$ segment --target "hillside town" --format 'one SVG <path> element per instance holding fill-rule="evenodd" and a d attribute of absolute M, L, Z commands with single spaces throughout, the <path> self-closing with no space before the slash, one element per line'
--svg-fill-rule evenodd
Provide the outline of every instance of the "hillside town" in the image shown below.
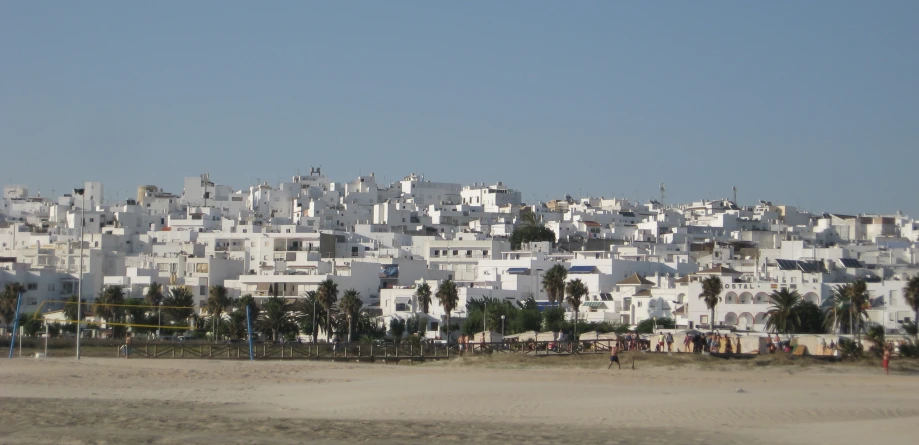
<path fill-rule="evenodd" d="M 153 286 L 165 293 L 180 287 L 191 293 L 197 316 L 208 316 L 211 288 L 221 286 L 231 300 L 250 295 L 257 304 L 273 296 L 296 302 L 331 280 L 340 292 L 355 290 L 363 311 L 382 327 L 423 314 L 418 331 L 429 339 L 442 339 L 447 314 L 436 300 L 422 311 L 417 289 L 426 285 L 434 295 L 445 281 L 455 285 L 458 301 L 451 315 L 454 322 L 463 320 L 471 301 L 534 302 L 540 308 L 554 306 L 556 296 L 543 285 L 546 272 L 559 265 L 586 288 L 579 308 L 560 302 L 569 320 L 577 314 L 583 321 L 633 326 L 646 320 L 671 319 L 682 329 L 715 327 L 740 331 L 765 332 L 771 294 L 778 290 L 796 291 L 802 299 L 828 309 L 835 286 L 863 279 L 869 296 L 868 323 L 898 334 L 915 316 L 903 294 L 904 285 L 919 271 L 919 222 L 904 215 L 815 213 L 773 202 L 739 203 L 737 198 L 666 203 L 663 184 L 660 198 L 641 203 L 615 197 L 563 197 L 545 202 L 523 203 L 522 193 L 502 183 L 440 183 L 414 173 L 386 185 L 373 174 L 336 183 L 316 167 L 309 172 L 276 185 L 263 182 L 238 191 L 206 175 L 185 178 L 181 191 L 155 185 L 139 186 L 135 197 L 117 202 L 106 196 L 102 182 L 88 182 L 58 197 L 33 196 L 27 186 L 5 186 L 0 204 L 0 288 L 15 282 L 23 287 L 22 311 L 63 319 L 65 300 L 79 294 L 90 303 L 114 286 L 126 298 L 144 298 Z M 701 299 L 704 279 L 718 276 L 723 286 L 715 316 Z M 105 328 L 105 314 L 89 310 L 80 317 Z M 551 236 L 533 240 L 514 234 L 550 232 Z"/>

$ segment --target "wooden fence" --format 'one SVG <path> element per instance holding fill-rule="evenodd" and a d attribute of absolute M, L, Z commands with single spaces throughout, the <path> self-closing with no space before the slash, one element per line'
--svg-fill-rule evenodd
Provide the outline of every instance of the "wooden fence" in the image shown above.
<path fill-rule="evenodd" d="M 327 343 L 311 344 L 253 344 L 253 359 L 291 360 L 304 359 L 308 360 L 379 361 L 387 362 L 439 360 L 465 356 L 496 354 L 526 354 L 536 356 L 562 356 L 576 354 L 607 354 L 615 340 L 594 340 L 577 342 L 516 342 L 452 344 L 448 346 L 443 344 L 403 342 L 399 344 L 383 343 L 362 344 L 356 343 L 332 345 Z M 246 344 L 142 343 L 134 343 L 129 354 L 133 358 L 159 358 L 232 359 L 236 360 L 249 359 L 249 348 Z M 124 347 L 118 346 L 114 355 L 120 357 L 124 355 Z"/>

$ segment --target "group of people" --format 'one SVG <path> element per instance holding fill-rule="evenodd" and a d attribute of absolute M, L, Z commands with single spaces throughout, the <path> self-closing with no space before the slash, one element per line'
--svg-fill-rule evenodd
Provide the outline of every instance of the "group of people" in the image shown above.
<path fill-rule="evenodd" d="M 701 353 L 704 352 L 713 352 L 717 353 L 721 352 L 729 354 L 739 349 L 739 338 L 734 341 L 727 335 L 723 335 L 719 333 L 710 333 L 706 334 L 700 333 L 688 334 L 684 339 L 684 348 L 685 352 Z"/>

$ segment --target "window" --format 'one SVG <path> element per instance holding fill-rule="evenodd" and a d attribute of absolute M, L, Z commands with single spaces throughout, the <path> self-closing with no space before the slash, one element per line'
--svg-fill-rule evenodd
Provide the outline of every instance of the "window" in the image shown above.
<path fill-rule="evenodd" d="M 206 295 L 207 293 L 207 286 L 201 285 L 203 286 L 199 286 L 199 295 Z"/>
<path fill-rule="evenodd" d="M 454 256 L 458 256 L 458 250 L 453 250 L 453 251 L 452 255 Z"/>
<path fill-rule="evenodd" d="M 439 256 L 440 252 L 439 250 L 434 250 L 433 252 L 433 256 L 435 257 Z"/>
<path fill-rule="evenodd" d="M 195 272 L 198 273 L 208 273 L 209 271 L 209 264 L 207 263 L 199 263 L 195 264 Z"/>
<path fill-rule="evenodd" d="M 709 316 L 707 315 L 701 315 L 700 318 L 700 323 L 705 324 L 707 324 L 709 319 Z"/>
<path fill-rule="evenodd" d="M 490 251 L 487 250 L 483 250 L 483 256 L 487 257 L 488 256 L 488 252 Z"/>
<path fill-rule="evenodd" d="M 466 253 L 466 257 L 471 257 L 472 255 L 472 250 L 467 250 Z"/>
<path fill-rule="evenodd" d="M 38 287 L 37 283 L 28 283 L 27 286 L 27 290 L 37 290 L 38 288 Z"/>

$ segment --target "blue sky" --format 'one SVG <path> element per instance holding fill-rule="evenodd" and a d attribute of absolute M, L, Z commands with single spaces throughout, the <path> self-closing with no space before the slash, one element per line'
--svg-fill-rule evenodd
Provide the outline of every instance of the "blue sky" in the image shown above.
<path fill-rule="evenodd" d="M 181 193 L 181 178 L 209 171 L 215 181 L 241 188 L 258 179 L 273 183 L 320 164 L 327 176 L 343 181 L 373 171 L 380 179 L 395 180 L 411 172 L 425 173 L 427 179 L 460 182 L 503 181 L 531 200 L 583 194 L 647 199 L 658 195 L 658 183 L 667 183 L 669 202 L 728 197 L 736 184 L 741 205 L 766 199 L 824 212 L 891 212 L 901 209 L 919 218 L 916 195 L 919 125 L 919 1 L 635 2 L 241 2 L 204 0 L 191 2 L 2 2 L 0 19 L 0 181 L 58 193 L 83 180 L 103 180 L 108 196 L 125 198 L 140 184 L 156 184 Z"/>

